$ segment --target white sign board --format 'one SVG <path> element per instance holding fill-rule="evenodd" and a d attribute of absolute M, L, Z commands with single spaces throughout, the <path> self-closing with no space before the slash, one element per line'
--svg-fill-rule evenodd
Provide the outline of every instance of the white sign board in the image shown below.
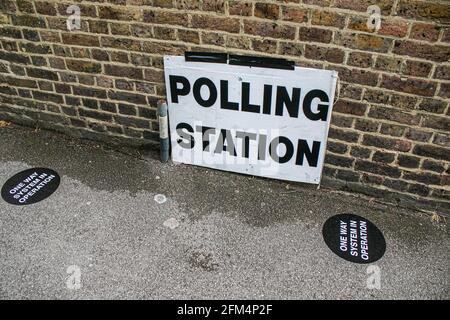
<path fill-rule="evenodd" d="M 169 113 L 169 122 L 173 161 L 246 174 L 286 180 L 318 184 L 320 182 L 338 72 L 297 67 L 293 70 L 241 66 L 217 63 L 186 62 L 184 57 L 174 56 L 165 56 L 164 61 Z"/>

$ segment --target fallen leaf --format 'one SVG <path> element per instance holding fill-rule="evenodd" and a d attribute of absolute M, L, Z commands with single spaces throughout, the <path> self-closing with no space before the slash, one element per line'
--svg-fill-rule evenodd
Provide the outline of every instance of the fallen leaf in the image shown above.
<path fill-rule="evenodd" d="M 434 222 L 440 222 L 440 217 L 437 213 L 433 213 L 431 217 L 431 221 Z"/>
<path fill-rule="evenodd" d="M 12 123 L 0 120 L 0 127 L 6 127 L 10 125 Z"/>

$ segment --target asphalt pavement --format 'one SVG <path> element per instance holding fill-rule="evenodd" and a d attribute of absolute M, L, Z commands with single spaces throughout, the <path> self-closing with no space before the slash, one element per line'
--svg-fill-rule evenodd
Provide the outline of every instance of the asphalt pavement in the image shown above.
<path fill-rule="evenodd" d="M 15 174 L 29 168 L 43 167 L 55 170 L 61 177 L 60 187 L 51 196 L 35 204 L 19 206 L 0 200 L 0 299 L 448 299 L 448 226 L 442 218 L 438 221 L 427 214 L 380 203 L 366 197 L 272 180 L 172 163 L 162 164 L 157 151 L 111 147 L 93 142 L 77 140 L 55 133 L 10 125 L 0 128 L 0 187 Z M 386 252 L 380 260 L 370 264 L 351 263 L 334 254 L 325 244 L 322 234 L 322 226 L 329 217 L 344 213 L 357 214 L 373 222 L 383 234 L 386 242 Z M 379 281 L 375 287 L 369 283 L 375 269 Z"/>

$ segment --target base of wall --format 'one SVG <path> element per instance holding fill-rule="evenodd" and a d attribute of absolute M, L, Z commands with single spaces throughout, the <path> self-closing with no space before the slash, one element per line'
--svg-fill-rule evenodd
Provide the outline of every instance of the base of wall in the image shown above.
<path fill-rule="evenodd" d="M 396 206 L 419 210 L 431 213 L 435 213 L 446 218 L 450 213 L 450 203 L 446 202 L 418 198 L 388 190 L 376 185 L 340 180 L 334 177 L 330 177 L 326 175 L 326 170 L 324 170 L 321 186 L 333 190 L 362 194 L 376 199 L 381 202 L 391 204 Z M 114 147 L 124 146 L 142 149 L 152 149 L 159 148 L 159 143 L 154 140 L 139 139 L 130 137 L 113 135 L 108 132 L 98 132 L 84 128 L 78 128 L 68 127 L 62 124 L 34 119 L 24 114 L 12 113 L 0 111 L 0 120 L 9 121 L 16 124 L 28 127 L 49 130 L 64 134 L 73 138 L 84 139 L 101 142 Z"/>

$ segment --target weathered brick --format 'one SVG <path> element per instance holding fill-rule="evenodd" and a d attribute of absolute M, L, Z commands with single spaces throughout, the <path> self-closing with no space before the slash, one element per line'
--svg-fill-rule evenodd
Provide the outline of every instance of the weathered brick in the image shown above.
<path fill-rule="evenodd" d="M 431 128 L 439 130 L 448 131 L 450 131 L 450 118 L 448 117 L 442 117 L 430 115 L 423 115 L 423 121 L 421 125 L 424 127 Z"/>
<path fill-rule="evenodd" d="M 380 133 L 387 135 L 398 137 L 403 135 L 406 129 L 406 127 L 392 124 L 384 123 L 383 122 L 380 128 Z"/>
<path fill-rule="evenodd" d="M 360 87 L 354 85 L 346 84 L 341 84 L 340 95 L 341 98 L 350 98 L 356 100 L 360 100 L 362 96 L 363 89 Z"/>
<path fill-rule="evenodd" d="M 130 63 L 129 62 L 128 53 L 126 52 L 116 51 L 114 51 L 110 53 L 110 58 L 112 62 L 118 62 L 126 64 Z"/>
<path fill-rule="evenodd" d="M 97 17 L 97 14 L 96 7 L 93 5 L 81 3 L 77 3 L 77 6 L 79 6 L 82 16 L 87 17 Z M 67 9 L 72 3 L 68 2 L 70 3 L 59 3 L 57 4 L 57 8 L 59 15 L 63 16 L 67 16 Z"/>
<path fill-rule="evenodd" d="M 420 184 L 410 184 L 408 188 L 408 192 L 410 193 L 417 194 L 417 195 L 425 197 L 429 194 L 430 190 L 426 185 Z"/>
<path fill-rule="evenodd" d="M 116 23 L 110 22 L 109 24 L 110 30 L 112 35 L 118 35 L 127 36 L 131 35 L 130 26 L 130 25 L 123 23 Z"/>
<path fill-rule="evenodd" d="M 0 51 L 0 60 L 5 60 L 5 61 L 17 63 L 22 64 L 30 64 L 30 58 L 27 56 L 23 56 L 23 55 L 11 52 L 6 52 Z"/>
<path fill-rule="evenodd" d="M 47 65 L 47 59 L 46 61 L 45 57 L 39 56 L 32 56 L 31 59 L 34 66 L 46 67 Z"/>
<path fill-rule="evenodd" d="M 207 44 L 211 45 L 222 46 L 226 43 L 226 39 L 224 35 L 213 32 L 202 32 L 201 35 L 201 39 L 203 44 Z"/>
<path fill-rule="evenodd" d="M 57 13 L 56 8 L 54 3 L 48 2 L 46 1 L 42 2 L 38 1 L 40 2 L 35 1 L 36 12 L 40 14 L 45 15 L 55 16 Z"/>
<path fill-rule="evenodd" d="M 426 142 L 429 141 L 432 135 L 432 133 L 423 131 L 418 129 L 413 128 L 409 128 L 406 134 L 406 137 L 411 140 L 422 142 Z"/>
<path fill-rule="evenodd" d="M 433 143 L 439 145 L 447 147 L 450 147 L 450 136 L 447 132 L 447 134 L 440 133 L 436 133 L 434 139 L 433 138 Z"/>
<path fill-rule="evenodd" d="M 102 19 L 113 20 L 134 21 L 138 21 L 142 20 L 141 11 L 135 8 L 129 7 L 121 7 L 99 6 L 98 9 L 99 18 Z"/>
<path fill-rule="evenodd" d="M 252 3 L 250 2 L 237 1 L 231 0 L 228 5 L 229 7 L 229 14 L 232 15 L 247 16 L 251 16 L 252 14 Z"/>
<path fill-rule="evenodd" d="M 358 158 L 367 159 L 369 158 L 371 154 L 371 150 L 367 148 L 356 146 L 352 146 L 351 149 L 350 153 L 353 157 Z"/>
<path fill-rule="evenodd" d="M 434 74 L 434 78 L 437 79 L 450 80 L 450 66 L 444 65 L 440 65 L 442 66 L 437 66 Z"/>
<path fill-rule="evenodd" d="M 339 99 L 335 104 L 333 108 L 335 112 L 356 115 L 360 116 L 364 115 L 367 109 L 366 105 L 361 103 L 355 102 Z"/>
<path fill-rule="evenodd" d="M 395 158 L 395 153 L 386 152 L 382 151 L 376 151 L 372 156 L 372 161 L 376 162 L 389 164 L 393 162 Z"/>
<path fill-rule="evenodd" d="M 384 90 L 366 89 L 364 95 L 363 100 L 371 103 L 386 104 L 388 103 L 391 96 L 392 95 Z"/>
<path fill-rule="evenodd" d="M 426 170 L 433 171 L 439 173 L 441 173 L 445 171 L 445 166 L 442 164 L 433 160 L 425 159 L 423 163 L 422 164 L 421 168 Z"/>
<path fill-rule="evenodd" d="M 345 9 L 353 10 L 357 11 L 366 12 L 368 7 L 371 5 L 376 5 L 380 7 L 382 13 L 385 14 L 389 14 L 392 8 L 393 2 L 390 0 L 335 0 L 334 5 L 335 7 Z"/>
<path fill-rule="evenodd" d="M 400 0 L 397 7 L 397 14 L 409 18 L 414 18 L 430 20 L 443 23 L 450 23 L 450 5 L 447 3 L 436 3 L 426 2 L 415 0 Z"/>
<path fill-rule="evenodd" d="M 47 45 L 31 43 L 20 43 L 21 51 L 29 53 L 46 54 L 50 54 L 51 52 L 51 47 Z"/>
<path fill-rule="evenodd" d="M 378 52 L 387 53 L 393 40 L 378 36 L 358 33 L 341 33 L 336 36 L 336 44 L 343 46 L 347 48 L 355 49 L 365 51 Z"/>
<path fill-rule="evenodd" d="M 441 160 L 450 161 L 450 154 L 446 148 L 434 146 L 426 145 L 415 145 L 413 149 L 413 153 L 420 156 L 437 159 L 437 160 Z"/>
<path fill-rule="evenodd" d="M 402 71 L 403 74 L 418 77 L 428 77 L 432 69 L 432 64 L 427 62 L 415 61 L 411 60 L 407 60 Z"/>
<path fill-rule="evenodd" d="M 328 153 L 325 157 L 325 163 L 330 164 L 335 166 L 348 168 L 352 167 L 354 159 L 345 156 L 341 156 Z"/>
<path fill-rule="evenodd" d="M 44 18 L 28 15 L 13 15 L 11 16 L 13 25 L 14 25 L 39 28 L 45 28 L 46 26 Z"/>
<path fill-rule="evenodd" d="M 314 45 L 310 45 L 308 43 L 305 47 L 305 57 L 309 59 L 317 59 L 327 61 L 334 63 L 342 63 L 344 60 L 345 55 L 344 51 L 336 48 L 323 47 Z"/>
<path fill-rule="evenodd" d="M 104 66 L 105 70 L 105 74 L 113 76 L 130 78 L 139 80 L 143 79 L 143 73 L 141 69 L 132 67 L 124 66 L 120 66 L 108 64 Z"/>
<path fill-rule="evenodd" d="M 116 104 L 111 102 L 105 101 L 100 101 L 100 102 L 99 106 L 102 111 L 104 111 L 112 113 L 117 113 L 117 109 Z"/>
<path fill-rule="evenodd" d="M 270 22 L 252 21 L 244 21 L 244 29 L 245 33 L 265 37 L 289 39 L 293 40 L 295 37 L 295 28 L 291 26 L 285 25 L 281 25 L 274 23 Z"/>
<path fill-rule="evenodd" d="M 397 159 L 398 163 L 399 166 L 407 168 L 418 168 L 420 163 L 420 158 L 412 156 L 401 154 L 399 154 Z"/>
<path fill-rule="evenodd" d="M 277 42 L 273 40 L 267 39 L 252 39 L 252 46 L 255 51 L 257 51 L 269 53 L 275 53 L 277 49 Z"/>
<path fill-rule="evenodd" d="M 151 10 L 151 11 L 144 10 L 143 20 L 144 22 L 162 24 L 178 25 L 183 26 L 187 26 L 188 22 L 187 15 L 182 13 L 178 13 L 161 11 L 155 11 Z"/>
<path fill-rule="evenodd" d="M 401 181 L 397 179 L 385 179 L 382 182 L 383 185 L 391 189 L 392 189 L 405 192 L 406 190 L 407 192 L 408 188 L 409 184 L 407 182 Z"/>
<path fill-rule="evenodd" d="M 341 115 L 338 113 L 332 113 L 331 123 L 334 127 L 335 126 L 343 128 L 351 128 L 353 123 L 353 118 L 351 117 Z"/>
<path fill-rule="evenodd" d="M 103 47 L 107 47 L 121 49 L 135 51 L 140 51 L 141 49 L 141 42 L 136 40 L 124 38 L 110 37 L 101 37 L 101 43 Z"/>
<path fill-rule="evenodd" d="M 33 4 L 31 0 L 18 0 L 16 1 L 18 9 L 22 12 L 28 13 L 32 13 L 36 12 L 34 10 Z"/>
<path fill-rule="evenodd" d="M 227 47 L 231 48 L 235 48 L 245 50 L 250 50 L 251 48 L 251 41 L 252 40 L 247 37 L 237 36 L 231 35 L 227 35 L 226 39 L 226 43 Z"/>
<path fill-rule="evenodd" d="M 196 31 L 179 29 L 178 32 L 178 39 L 184 42 L 190 42 L 194 43 L 199 44 L 200 40 L 199 33 Z"/>
<path fill-rule="evenodd" d="M 360 52 L 351 52 L 348 58 L 347 64 L 349 65 L 358 67 L 363 68 L 367 68 L 371 66 L 372 64 L 372 54 Z"/>
<path fill-rule="evenodd" d="M 184 54 L 184 52 L 188 50 L 187 46 L 183 45 L 166 43 L 162 42 L 150 41 L 146 41 L 142 43 L 142 51 L 148 53 L 162 54 L 166 54 L 179 55 Z"/>
<path fill-rule="evenodd" d="M 301 41 L 316 42 L 326 43 L 330 43 L 332 38 L 332 31 L 326 29 L 322 29 L 309 27 L 300 27 L 299 30 L 299 40 Z"/>
<path fill-rule="evenodd" d="M 343 81 L 351 83 L 360 84 L 370 86 L 376 86 L 378 81 L 378 74 L 373 72 L 364 70 L 356 69 L 351 69 L 343 67 L 336 67 L 332 68 L 339 72 L 339 78 Z"/>
<path fill-rule="evenodd" d="M 97 109 L 98 107 L 98 102 L 97 100 L 84 98 L 83 100 L 82 98 L 83 106 L 84 106 L 91 109 Z"/>
<path fill-rule="evenodd" d="M 400 109 L 411 110 L 415 109 L 415 105 L 416 106 L 419 99 L 418 97 L 409 96 L 397 94 L 393 93 L 391 96 L 391 100 L 389 104 L 390 105 L 396 108 Z"/>
<path fill-rule="evenodd" d="M 145 96 L 144 95 L 127 92 L 110 90 L 109 92 L 108 90 L 108 98 L 112 100 L 117 100 L 131 103 L 136 104 L 143 104 L 145 105 L 147 101 Z"/>
<path fill-rule="evenodd" d="M 37 100 L 43 101 L 47 101 L 55 103 L 63 103 L 63 97 L 60 95 L 50 93 L 46 92 L 37 91 L 33 91 L 33 98 Z"/>
<path fill-rule="evenodd" d="M 372 118 L 388 120 L 396 122 L 403 124 L 416 125 L 420 122 L 420 118 L 416 115 L 402 111 L 394 109 L 381 106 L 372 105 L 369 112 L 368 116 Z"/>
<path fill-rule="evenodd" d="M 441 97 L 446 98 L 450 98 L 450 83 L 441 83 L 440 88 L 438 95 Z"/>
<path fill-rule="evenodd" d="M 450 54 L 450 46 L 446 46 L 434 44 L 424 44 L 412 41 L 395 41 L 393 53 L 400 55 L 405 55 L 434 61 L 438 62 L 442 62 L 447 61 Z"/>
<path fill-rule="evenodd" d="M 332 141 L 328 141 L 327 146 L 327 150 L 330 151 L 334 153 L 343 154 L 347 152 L 348 148 L 348 147 L 346 144 L 338 142 Z"/>
<path fill-rule="evenodd" d="M 101 71 L 101 65 L 98 63 L 87 61 L 77 60 L 73 60 L 67 59 L 66 62 L 67 68 L 71 70 L 76 71 L 90 73 L 100 73 Z"/>
<path fill-rule="evenodd" d="M 36 78 L 46 79 L 56 81 L 58 80 L 58 75 L 56 72 L 43 69 L 35 68 L 27 68 L 27 74 L 29 77 Z"/>
<path fill-rule="evenodd" d="M 429 42 L 434 42 L 438 40 L 439 35 L 440 31 L 440 27 L 436 25 L 431 24 L 419 23 L 415 23 L 412 27 L 410 35 L 410 38 L 419 40 L 423 40 Z"/>
<path fill-rule="evenodd" d="M 335 128 L 331 127 L 329 131 L 329 138 L 349 142 L 357 142 L 359 137 L 358 133 L 353 131 L 345 130 Z"/>
<path fill-rule="evenodd" d="M 136 107 L 132 105 L 120 103 L 118 106 L 119 112 L 120 114 L 127 115 L 131 115 L 136 116 L 137 112 Z"/>
<path fill-rule="evenodd" d="M 107 113 L 95 111 L 96 110 L 89 110 L 81 108 L 79 108 L 79 113 L 80 117 L 90 118 L 102 121 L 111 122 L 113 118 L 112 115 Z"/>
<path fill-rule="evenodd" d="M 73 86 L 73 94 L 79 96 L 92 97 L 101 99 L 105 99 L 107 97 L 106 92 L 105 90 L 90 88 L 91 87 Z"/>
<path fill-rule="evenodd" d="M 300 43 L 282 42 L 280 42 L 279 48 L 279 53 L 283 55 L 299 56 L 303 56 L 305 49 L 305 45 Z"/>
<path fill-rule="evenodd" d="M 288 7 L 284 6 L 283 8 L 282 6 L 282 20 L 294 22 L 299 23 L 303 23 L 308 21 L 308 10 L 302 8 L 294 7 Z"/>
<path fill-rule="evenodd" d="M 256 3 L 255 5 L 254 12 L 254 16 L 256 17 L 268 19 L 274 19 L 272 20 L 278 19 L 278 18 L 280 14 L 280 9 L 278 5 L 277 4 L 267 3 Z"/>
<path fill-rule="evenodd" d="M 383 19 L 379 30 L 369 28 L 367 21 L 368 17 L 354 16 L 349 21 L 348 29 L 366 32 L 372 33 L 376 33 L 380 35 L 384 35 L 402 38 L 407 34 L 408 30 L 408 23 L 404 21 L 400 20 L 387 19 Z"/>
<path fill-rule="evenodd" d="M 363 138 L 362 144 L 364 145 L 393 150 L 405 152 L 407 152 L 411 149 L 412 145 L 410 141 L 398 139 L 394 139 L 385 137 L 369 135 L 364 135 Z"/>
<path fill-rule="evenodd" d="M 22 29 L 23 34 L 23 38 L 27 40 L 36 42 L 41 40 L 40 39 L 39 32 L 35 31 L 37 30 L 28 29 L 24 29 L 23 31 Z"/>
<path fill-rule="evenodd" d="M 434 96 L 436 89 L 436 83 L 425 80 L 423 80 L 408 78 L 404 79 L 397 76 L 393 76 L 383 75 L 381 85 L 381 87 L 391 90 L 407 93 L 425 96 Z"/>
<path fill-rule="evenodd" d="M 2 26 L 1 28 L 0 26 L 0 36 L 3 37 L 9 38 L 20 39 L 22 38 L 22 34 L 19 29 L 14 28 L 6 26 Z"/>
<path fill-rule="evenodd" d="M 155 82 L 163 82 L 164 80 L 164 75 L 163 71 L 159 70 L 149 69 L 145 69 L 144 72 L 144 79 L 148 81 Z"/>
<path fill-rule="evenodd" d="M 441 114 L 445 111 L 446 105 L 447 104 L 443 101 L 434 99 L 426 98 L 428 99 L 423 99 L 421 103 L 419 104 L 418 109 L 419 110 L 437 114 Z"/>
<path fill-rule="evenodd" d="M 132 117 L 126 116 L 128 117 L 120 116 L 114 116 L 114 119 L 118 124 L 130 127 L 145 129 L 150 129 L 150 122 L 147 120 Z"/>
<path fill-rule="evenodd" d="M 377 163 L 358 159 L 355 163 L 355 169 L 359 171 L 362 171 L 380 175 L 384 176 L 388 176 L 394 178 L 399 178 L 401 175 L 401 170 L 393 166 L 390 166 L 385 164 L 381 164 Z"/>
<path fill-rule="evenodd" d="M 311 23 L 314 25 L 330 26 L 339 28 L 343 28 L 345 25 L 345 19 L 346 19 L 345 15 L 330 11 L 318 10 L 314 10 L 312 14 L 312 18 Z"/>
<path fill-rule="evenodd" d="M 99 47 L 100 45 L 99 39 L 97 36 L 80 34 L 72 33 L 66 33 L 62 34 L 62 39 L 63 43 L 73 45 L 88 46 Z"/>
<path fill-rule="evenodd" d="M 109 56 L 107 52 L 103 50 L 99 49 L 94 49 L 90 52 L 92 52 L 92 57 L 94 60 L 103 61 L 109 61 Z"/>
<path fill-rule="evenodd" d="M 72 57 L 77 58 L 82 58 L 89 59 L 90 57 L 90 51 L 92 51 L 88 48 L 80 47 L 71 47 Z"/>
<path fill-rule="evenodd" d="M 90 21 L 88 22 L 89 26 L 89 31 L 92 33 L 108 34 L 109 33 L 108 24 L 106 21 Z"/>
<path fill-rule="evenodd" d="M 365 119 L 356 119 L 355 121 L 354 128 L 361 131 L 366 132 L 376 132 L 378 131 L 379 123 L 377 122 Z"/>
<path fill-rule="evenodd" d="M 440 182 L 440 176 L 435 174 L 420 172 L 422 173 L 408 172 L 404 172 L 402 179 L 403 178 L 407 180 L 411 180 L 427 184 L 438 185 Z"/>

